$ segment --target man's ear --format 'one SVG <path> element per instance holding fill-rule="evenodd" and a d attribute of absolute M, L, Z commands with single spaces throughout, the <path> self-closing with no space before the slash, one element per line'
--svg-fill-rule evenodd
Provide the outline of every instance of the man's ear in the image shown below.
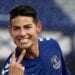
<path fill-rule="evenodd" d="M 37 24 L 37 31 L 40 32 L 41 32 L 42 28 L 42 22 L 40 20 Z"/>
<path fill-rule="evenodd" d="M 12 29 L 9 25 L 8 30 L 9 33 L 12 37 Z"/>

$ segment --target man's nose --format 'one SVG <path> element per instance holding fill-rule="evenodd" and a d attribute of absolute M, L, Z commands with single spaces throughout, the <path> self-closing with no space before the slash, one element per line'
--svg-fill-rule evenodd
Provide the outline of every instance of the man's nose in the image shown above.
<path fill-rule="evenodd" d="M 20 35 L 26 35 L 26 31 L 22 28 L 20 31 Z"/>

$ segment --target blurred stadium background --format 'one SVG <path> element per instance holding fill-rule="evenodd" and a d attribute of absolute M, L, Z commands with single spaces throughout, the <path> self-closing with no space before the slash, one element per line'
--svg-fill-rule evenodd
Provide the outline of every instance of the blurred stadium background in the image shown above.
<path fill-rule="evenodd" d="M 75 0 L 45 0 L 47 1 L 43 0 L 0 0 L 0 72 L 1 70 L 3 65 L 6 59 L 12 51 L 13 50 L 14 50 L 16 46 L 14 44 L 11 37 L 10 36 L 7 30 L 7 28 L 9 24 L 9 12 L 11 8 L 15 5 L 27 3 L 27 4 L 31 4 L 35 9 L 36 7 L 37 13 L 38 11 L 38 16 L 42 22 L 43 24 L 43 31 L 41 33 L 41 37 L 51 37 L 57 40 L 58 41 L 62 51 L 64 57 L 67 65 L 71 70 L 73 74 L 74 75 L 75 75 L 75 59 L 74 61 L 75 55 Z"/>

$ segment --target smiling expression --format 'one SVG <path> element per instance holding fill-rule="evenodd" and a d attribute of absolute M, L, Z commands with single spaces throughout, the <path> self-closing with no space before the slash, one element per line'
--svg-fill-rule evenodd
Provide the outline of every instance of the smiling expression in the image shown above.
<path fill-rule="evenodd" d="M 9 31 L 11 35 L 12 36 L 14 41 L 19 48 L 24 49 L 25 48 L 29 48 L 35 45 L 36 43 L 37 45 L 38 40 L 37 42 L 39 32 L 41 31 L 41 24 L 39 23 L 35 24 L 35 22 L 34 22 L 32 17 L 22 16 L 18 16 L 14 18 L 11 20 L 11 28 L 10 26 Z"/>

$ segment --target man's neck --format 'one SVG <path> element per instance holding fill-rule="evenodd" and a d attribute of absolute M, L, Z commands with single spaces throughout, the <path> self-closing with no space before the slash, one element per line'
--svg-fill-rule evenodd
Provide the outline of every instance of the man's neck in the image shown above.
<path fill-rule="evenodd" d="M 31 59 L 33 59 L 39 56 L 39 49 L 38 44 L 36 44 L 27 50 L 26 51 L 26 55 L 25 56 Z"/>

